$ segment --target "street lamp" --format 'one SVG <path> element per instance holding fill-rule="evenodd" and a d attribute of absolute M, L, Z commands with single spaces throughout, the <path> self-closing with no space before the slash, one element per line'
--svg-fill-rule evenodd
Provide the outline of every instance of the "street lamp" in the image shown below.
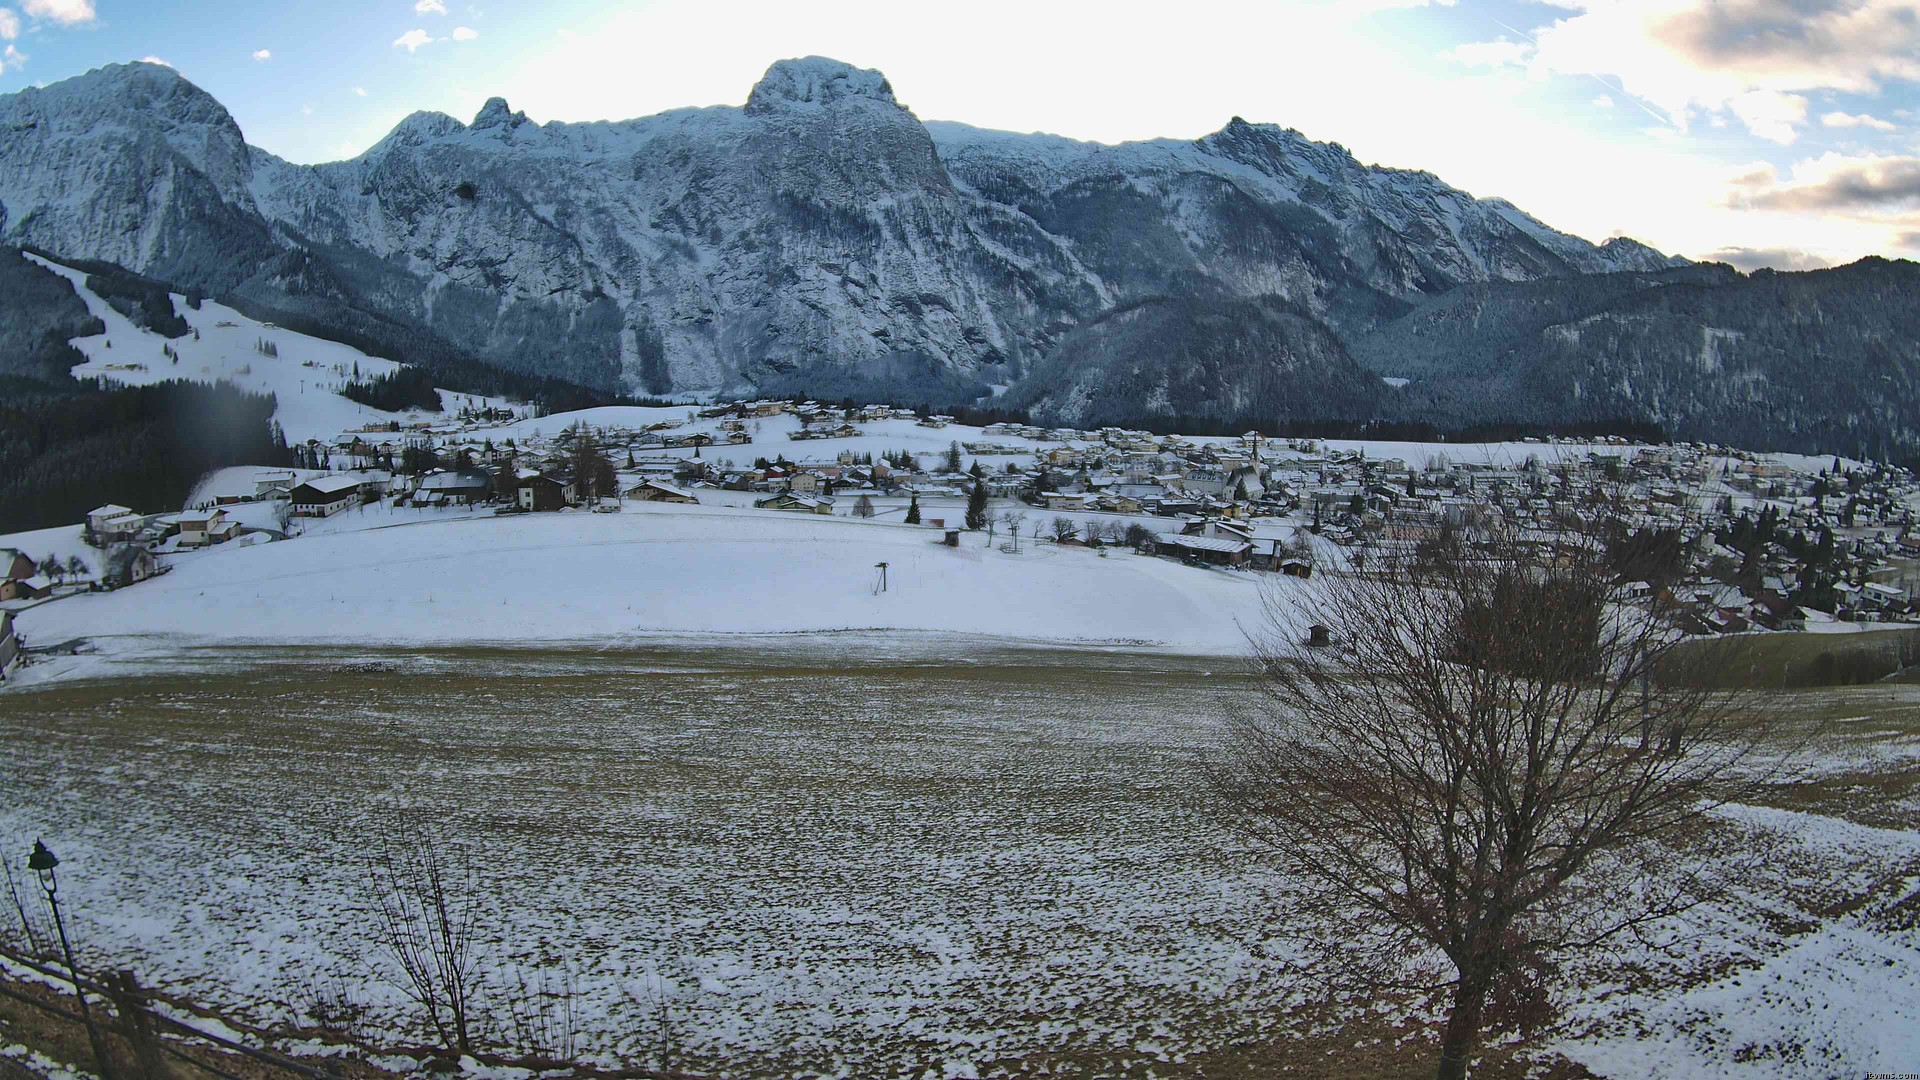
<path fill-rule="evenodd" d="M 57 879 L 56 870 L 60 860 L 40 840 L 36 840 L 28 861 L 28 869 L 37 875 L 53 917 L 97 1066 L 103 1080 L 113 1080 L 111 1065 L 99 1031 L 94 1022 L 76 963 L 57 898 Z"/>

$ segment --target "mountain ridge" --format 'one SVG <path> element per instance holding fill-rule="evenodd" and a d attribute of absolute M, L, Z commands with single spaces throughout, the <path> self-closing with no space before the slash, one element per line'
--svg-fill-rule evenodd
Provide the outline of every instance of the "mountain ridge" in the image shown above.
<path fill-rule="evenodd" d="M 1633 290 L 1690 265 L 1625 237 L 1595 245 L 1538 221 L 1503 198 L 1478 199 L 1427 172 L 1363 164 L 1342 146 L 1237 117 L 1200 139 L 1103 144 L 917 119 L 882 74 L 818 56 L 774 62 L 741 106 L 689 107 L 626 120 L 536 123 L 494 97 L 470 121 L 417 111 L 354 159 L 298 166 L 248 144 L 220 103 L 168 68 L 118 64 L 0 101 L 0 241 L 110 262 L 313 325 L 431 343 L 512 373 L 555 377 L 602 390 L 656 394 L 780 392 L 962 402 L 998 389 L 1037 410 L 1064 409 L 1085 422 L 1138 414 L 1138 404 L 1091 392 L 1103 386 L 1154 386 L 1154 406 L 1170 413 L 1474 422 L 1489 412 L 1467 396 L 1497 389 L 1512 416 L 1590 419 L 1595 382 L 1572 369 L 1613 364 L 1535 326 L 1563 371 L 1549 379 L 1503 335 L 1462 336 L 1441 363 L 1416 329 L 1483 292 L 1493 318 L 1530 328 L 1528 305 L 1559 286 L 1626 301 Z M 1673 385 L 1658 399 L 1603 393 L 1610 406 L 1684 430 L 1710 390 L 1684 394 L 1682 350 L 1649 344 L 1628 380 Z M 1764 355 L 1768 386 L 1802 385 L 1777 347 Z M 1763 294 L 1749 279 L 1703 270 L 1702 287 Z M 1703 331 L 1676 315 L 1659 330 L 1692 340 Z M 1760 400 L 1744 424 L 1799 403 Z M 1904 399 L 1863 404 L 1868 415 L 1896 414 Z M 1845 417 L 1821 416 L 1806 430 L 1845 430 Z M 1403 394 L 1377 376 L 1415 379 Z"/>
<path fill-rule="evenodd" d="M 1075 241 L 1036 229 L 1032 206 L 1013 208 L 955 186 L 950 156 L 965 156 L 974 182 L 1074 185 L 1116 166 L 1157 174 L 1164 186 L 1186 175 L 1260 187 L 1255 200 L 1291 197 L 1294 182 L 1375 177 L 1373 202 L 1393 202 L 1391 228 L 1405 231 L 1419 214 L 1405 203 L 1430 196 L 1467 208 L 1472 199 L 1428 175 L 1363 167 L 1343 150 L 1276 127 L 1235 121 L 1202 140 L 1078 146 L 1067 158 L 1022 171 L 1003 158 L 981 161 L 981 142 L 1032 138 L 977 131 L 943 147 L 935 135 L 958 133 L 956 124 L 924 125 L 896 99 L 882 74 L 815 57 L 775 62 L 740 107 L 686 108 L 629 120 L 534 124 L 495 97 L 467 124 L 438 113 L 413 113 L 361 156 L 304 167 L 247 146 L 219 103 L 174 71 L 145 63 L 110 67 L 0 100 L 0 112 L 124 112 L 123 98 L 170 103 L 157 114 L 185 131 L 196 121 L 206 132 L 193 146 L 170 137 L 171 167 L 207 177 L 202 206 L 146 206 L 145 221 L 214 218 L 198 228 L 260 266 L 276 253 L 259 251 L 263 235 L 277 248 L 348 246 L 401 266 L 429 294 L 451 289 L 455 305 L 476 306 L 470 288 L 518 293 L 488 325 L 453 325 L 428 302 L 411 304 L 389 295 L 398 282 L 375 283 L 350 301 L 428 323 L 491 362 L 524 369 L 570 365 L 533 343 L 519 324 L 586 323 L 601 360 L 555 372 L 608 388 L 670 390 L 734 388 L 798 370 L 918 352 L 966 380 L 1006 382 L 994 366 L 1043 356 L 1063 329 L 1144 291 L 1092 279 L 1066 249 Z M 36 193 L 0 183 L 1 229 L 11 242 L 36 244 L 217 290 L 244 286 L 194 258 L 164 258 L 158 249 L 193 246 L 170 234 L 124 243 L 131 222 L 41 221 L 62 183 Z M 1595 247 L 1488 257 L 1489 237 L 1441 227 L 1422 241 L 1446 249 L 1427 264 L 1401 251 L 1386 291 L 1399 294 L 1491 274 L 1588 271 L 1606 261 Z M 735 286 L 769 261 L 751 227 L 767 216 L 809 236 L 781 248 L 793 300 Z M 1269 291 L 1326 290 L 1299 277 L 1277 280 L 1263 266 L 1227 284 L 1227 293 Z M 1370 209 L 1323 194 L 1316 212 L 1330 220 Z M 1510 226 L 1502 240 L 1530 249 L 1548 229 Z M 702 320 L 722 303 L 744 314 L 710 334 Z M 1471 228 L 1484 235 L 1519 212 L 1480 215 Z M 1047 308 L 1041 320 L 991 310 L 997 306 Z M 47 171 L 0 153 L 0 171 Z M 858 267 L 828 280 L 807 262 Z M 899 241 L 922 244 L 910 261 L 885 248 Z M 489 216 L 490 235 L 463 219 Z M 607 351 L 618 351 L 618 375 L 610 378 Z M 619 313 L 591 310 L 603 294 Z M 507 205 L 498 211 L 480 207 L 489 194 Z M 85 162 L 55 172 L 72 181 Z"/>

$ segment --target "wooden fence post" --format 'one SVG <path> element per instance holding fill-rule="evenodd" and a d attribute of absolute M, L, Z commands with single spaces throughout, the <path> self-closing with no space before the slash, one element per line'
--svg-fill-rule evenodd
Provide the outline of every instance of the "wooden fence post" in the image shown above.
<path fill-rule="evenodd" d="M 148 1000 L 132 972 L 123 970 L 107 981 L 108 991 L 119 1017 L 121 1032 L 131 1049 L 138 1074 L 143 1080 L 169 1080 L 171 1073 L 148 1014 Z"/>

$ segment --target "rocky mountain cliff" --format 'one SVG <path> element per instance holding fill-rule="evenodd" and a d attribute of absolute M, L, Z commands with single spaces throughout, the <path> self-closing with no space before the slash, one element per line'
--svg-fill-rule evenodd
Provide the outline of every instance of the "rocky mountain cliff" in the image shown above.
<path fill-rule="evenodd" d="M 1341 327 L 1368 327 L 1451 285 L 1664 265 L 1662 256 L 1629 243 L 1599 248 L 1551 230 L 1503 202 L 1479 202 L 1426 174 L 1373 168 L 1291 131 L 1237 121 L 1202 140 L 1108 146 L 919 122 L 879 73 L 816 58 L 775 63 L 741 108 L 689 109 L 621 123 L 534 124 L 495 98 L 467 125 L 440 114 L 417 113 L 357 159 L 307 168 L 247 146 L 226 110 L 168 67 L 119 65 L 0 100 L 0 237 L 264 302 L 314 298 L 425 328 L 493 363 L 610 388 L 669 390 L 897 382 L 922 391 L 1014 383 L 1074 328 L 1139 299 L 1277 296 Z"/>
<path fill-rule="evenodd" d="M 1237 118 L 1206 138 L 1108 145 L 918 121 L 879 73 L 813 57 L 775 63 L 741 106 L 688 109 L 622 122 L 536 124 L 495 98 L 470 122 L 418 112 L 356 159 L 298 166 L 248 145 L 223 107 L 167 67 L 118 64 L 0 100 L 0 241 L 115 263 L 321 330 L 627 392 L 780 391 L 959 403 L 998 388 L 1006 401 L 1078 423 L 1163 416 L 1368 418 L 1424 410 L 1442 425 L 1483 416 L 1477 395 L 1493 391 L 1513 416 L 1574 419 L 1613 407 L 1685 426 L 1687 394 L 1612 393 L 1599 387 L 1713 377 L 1696 366 L 1582 377 L 1579 365 L 1629 362 L 1590 355 L 1554 336 L 1555 378 L 1515 352 L 1509 331 L 1541 334 L 1525 296 L 1623 297 L 1659 274 L 1715 274 L 1622 238 L 1596 245 L 1554 230 L 1501 199 L 1476 199 L 1426 173 L 1364 165 L 1339 146 Z M 1502 323 L 1468 338 L 1424 331 L 1456 319 L 1489 296 Z M 1699 341 L 1694 311 L 1644 331 Z M 1668 350 L 1642 349 L 1631 365 L 1672 365 Z M 1413 379 L 1404 394 L 1374 375 Z M 1578 341 L 1622 340 L 1583 330 Z"/>

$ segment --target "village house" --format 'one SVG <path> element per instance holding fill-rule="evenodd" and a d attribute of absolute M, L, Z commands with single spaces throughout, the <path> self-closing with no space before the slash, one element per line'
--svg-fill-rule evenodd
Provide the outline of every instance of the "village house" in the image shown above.
<path fill-rule="evenodd" d="M 87 514 L 87 528 L 97 546 L 131 539 L 144 527 L 145 518 L 129 508 L 112 503 L 95 509 Z"/>
<path fill-rule="evenodd" d="M 486 472 L 478 470 L 454 470 L 433 473 L 422 478 L 413 496 L 415 503 L 470 506 L 486 500 L 492 492 L 492 481 Z"/>
<path fill-rule="evenodd" d="M 239 533 L 240 525 L 228 519 L 225 510 L 216 507 L 208 510 L 186 511 L 174 516 L 179 530 L 177 546 L 187 548 L 197 548 L 225 542 Z"/>
<path fill-rule="evenodd" d="M 1243 539 L 1229 539 L 1223 536 L 1191 536 L 1178 533 L 1161 533 L 1156 538 L 1156 544 L 1161 554 L 1175 555 L 1213 565 L 1238 566 L 1247 562 L 1254 545 Z"/>
<path fill-rule="evenodd" d="M 0 583 L 0 601 L 37 599 L 50 595 L 52 588 L 52 580 L 44 575 L 36 575 L 17 578 L 9 578 Z"/>
<path fill-rule="evenodd" d="M 516 492 L 516 503 L 521 509 L 534 512 L 552 512 L 564 509 L 572 505 L 575 499 L 575 490 L 572 483 L 554 475 L 543 473 L 535 473 L 520 480 Z"/>
<path fill-rule="evenodd" d="M 291 490 L 298 483 L 293 473 L 281 473 L 254 478 L 253 501 L 272 500 L 282 500 L 288 498 Z"/>
<path fill-rule="evenodd" d="M 10 580 L 31 578 L 38 573 L 38 566 L 33 559 L 17 549 L 0 548 L 0 566 L 4 566 L 6 578 Z"/>

